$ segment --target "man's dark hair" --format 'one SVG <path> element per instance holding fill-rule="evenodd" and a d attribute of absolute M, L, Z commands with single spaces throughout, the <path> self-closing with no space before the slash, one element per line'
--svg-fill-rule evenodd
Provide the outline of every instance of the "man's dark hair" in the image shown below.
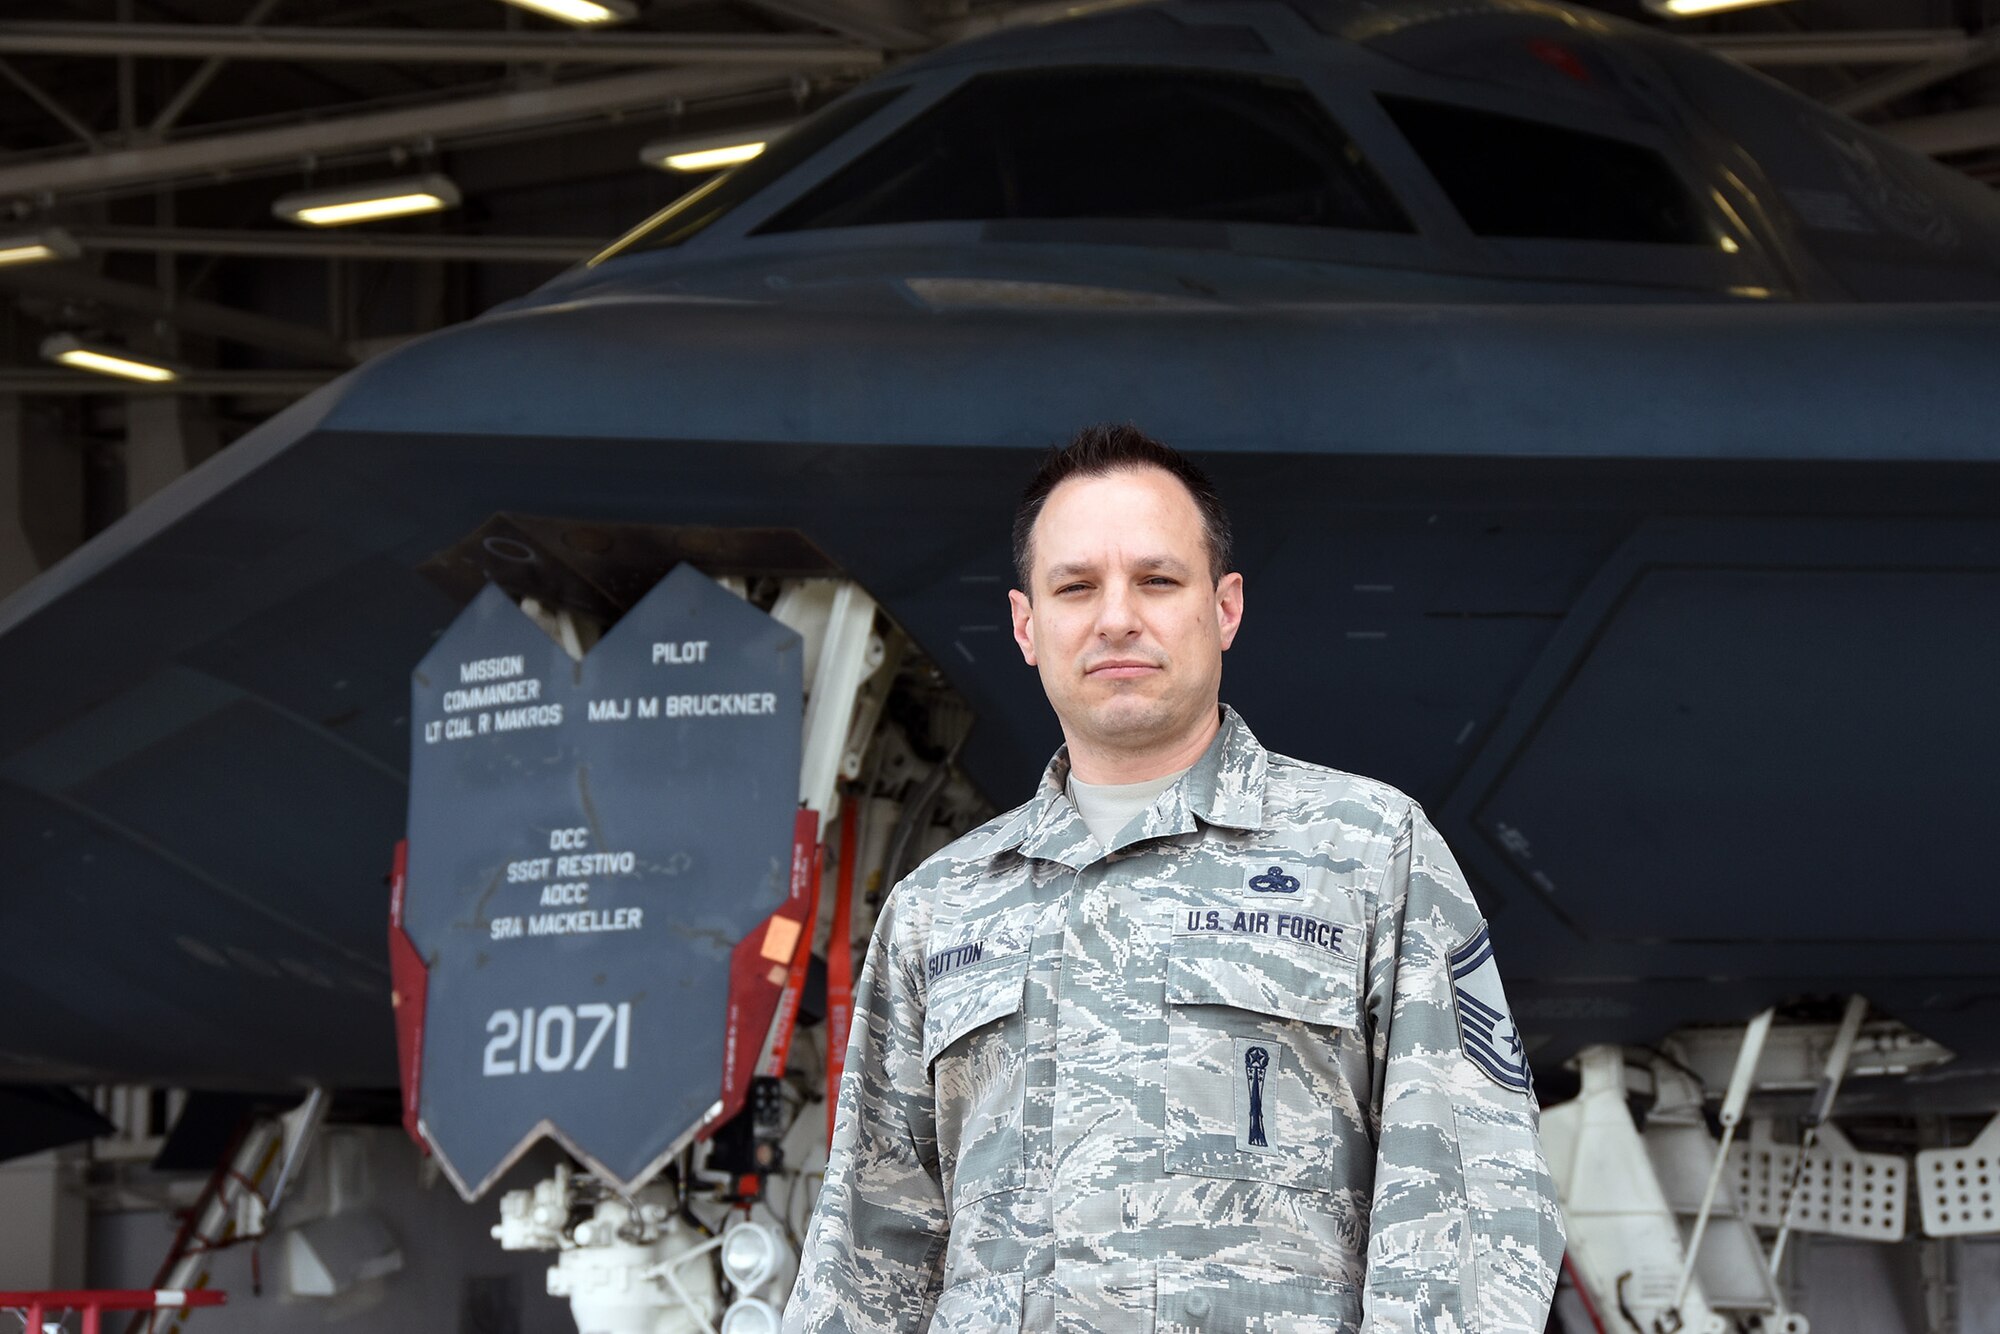
<path fill-rule="evenodd" d="M 1023 494 L 1013 523 L 1013 556 L 1018 587 L 1032 599 L 1031 569 L 1033 528 L 1050 494 L 1064 481 L 1079 477 L 1098 477 L 1139 468 L 1157 468 L 1176 478 L 1187 489 L 1201 516 L 1211 577 L 1215 582 L 1232 569 L 1233 541 L 1229 517 L 1207 475 L 1186 456 L 1128 424 L 1084 427 L 1067 446 L 1051 450 Z"/>

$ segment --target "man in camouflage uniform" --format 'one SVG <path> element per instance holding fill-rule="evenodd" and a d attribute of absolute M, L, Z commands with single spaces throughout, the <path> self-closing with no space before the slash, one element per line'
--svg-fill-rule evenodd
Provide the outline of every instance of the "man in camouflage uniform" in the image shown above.
<path fill-rule="evenodd" d="M 1128 428 L 1094 428 L 1051 459 L 1025 497 L 1015 535 L 1021 589 L 1011 594 L 1016 640 L 1038 671 L 1067 738 L 1031 801 L 952 843 L 891 891 L 862 970 L 828 1171 L 785 1318 L 785 1331 L 1087 1331 L 1540 1334 L 1563 1247 L 1561 1216 L 1538 1141 L 1536 1105 L 1480 912 L 1444 843 L 1415 802 L 1387 785 L 1268 753 L 1219 697 L 1220 663 L 1242 616 L 1242 579 L 1230 570 L 1227 520 L 1205 478 L 1180 456 Z"/>

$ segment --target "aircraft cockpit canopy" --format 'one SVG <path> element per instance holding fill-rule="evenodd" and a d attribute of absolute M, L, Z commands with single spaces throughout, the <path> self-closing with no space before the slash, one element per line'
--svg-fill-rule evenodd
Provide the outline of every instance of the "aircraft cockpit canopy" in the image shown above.
<path fill-rule="evenodd" d="M 1585 299 L 1989 299 L 2000 294 L 2000 217 L 1976 186 L 1711 55 L 1630 25 L 1554 4 L 1359 6 L 1173 0 L 1039 29 L 1010 31 L 934 51 L 822 107 L 754 159 L 691 190 L 596 258 L 671 251 L 691 266 L 729 250 L 772 257 L 917 245 L 986 252 L 1019 246 L 1112 246 L 1340 267 L 1347 274 L 1320 293 L 1411 299 Z M 1391 291 L 1388 272 L 1438 274 L 1438 281 Z"/>
<path fill-rule="evenodd" d="M 1245 224 L 1406 234 L 1418 230 L 1405 207 L 1355 140 L 1310 89 L 1298 82 L 1234 71 L 1172 67 L 1072 66 L 978 73 L 750 229 L 749 235 L 916 223 L 1076 220 Z M 1656 147 L 1589 131 L 1421 97 L 1383 96 L 1377 102 L 1476 236 L 1716 246 L 1719 237 L 1685 178 Z M 836 102 L 750 162 L 683 197 L 619 247 L 643 251 L 679 245 L 785 177 L 900 98 L 908 89 L 887 87 Z"/>

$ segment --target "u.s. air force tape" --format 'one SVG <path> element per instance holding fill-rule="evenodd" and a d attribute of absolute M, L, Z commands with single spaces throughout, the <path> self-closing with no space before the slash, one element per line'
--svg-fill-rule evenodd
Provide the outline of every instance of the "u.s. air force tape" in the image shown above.
<path fill-rule="evenodd" d="M 1345 953 L 1342 936 L 1353 928 L 1300 913 L 1253 909 L 1222 908 L 1218 909 L 1185 908 L 1176 910 L 1174 932 L 1176 936 L 1246 935 L 1261 936 L 1302 943 L 1335 953 Z"/>

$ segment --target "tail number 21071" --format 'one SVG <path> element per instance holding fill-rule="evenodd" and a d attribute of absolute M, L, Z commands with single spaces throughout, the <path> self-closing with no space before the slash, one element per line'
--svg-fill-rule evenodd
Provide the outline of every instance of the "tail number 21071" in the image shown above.
<path fill-rule="evenodd" d="M 610 1033 L 612 1042 L 611 1065 L 614 1070 L 627 1068 L 631 1022 L 630 1001 L 613 1005 L 602 1003 L 493 1011 L 485 1027 L 491 1036 L 485 1047 L 483 1073 L 487 1076 L 522 1074 L 537 1070 L 549 1073 L 587 1069 Z"/>

